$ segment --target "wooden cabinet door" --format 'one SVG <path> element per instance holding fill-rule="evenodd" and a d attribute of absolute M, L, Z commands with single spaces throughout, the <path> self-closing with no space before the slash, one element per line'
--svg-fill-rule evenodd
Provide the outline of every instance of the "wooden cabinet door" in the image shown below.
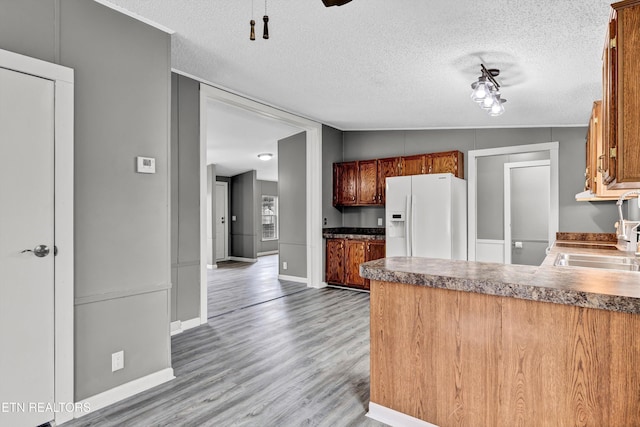
<path fill-rule="evenodd" d="M 366 256 L 365 260 L 370 261 L 383 258 L 385 257 L 385 241 L 374 240 L 366 242 Z M 364 289 L 370 289 L 370 279 L 364 279 Z"/>
<path fill-rule="evenodd" d="M 365 261 L 365 242 L 360 240 L 345 240 L 345 278 L 344 282 L 346 285 L 360 288 L 364 286 L 364 280 L 359 273 L 359 265 Z"/>
<path fill-rule="evenodd" d="M 345 280 L 345 250 L 344 239 L 327 239 L 326 244 L 326 258 L 325 263 L 326 275 L 326 283 L 343 284 Z"/>
<path fill-rule="evenodd" d="M 448 152 L 428 154 L 426 163 L 427 173 L 452 173 L 455 177 L 464 178 L 464 173 L 463 154 L 459 151 L 452 151 Z"/>
<path fill-rule="evenodd" d="M 597 195 L 600 190 L 600 186 L 598 180 L 598 162 L 601 152 L 601 111 L 602 101 L 596 101 L 593 105 L 587 133 L 586 150 L 585 190 Z"/>
<path fill-rule="evenodd" d="M 377 180 L 378 160 L 367 160 L 358 162 L 358 184 L 357 205 L 371 205 L 378 204 L 378 191 Z"/>
<path fill-rule="evenodd" d="M 357 162 L 334 163 L 334 206 L 356 205 L 357 185 Z"/>
<path fill-rule="evenodd" d="M 613 88 L 612 92 L 617 98 L 616 106 L 617 112 L 617 139 L 611 143 L 609 156 L 614 159 L 616 166 L 614 173 L 615 182 L 610 188 L 625 189 L 640 188 L 640 121 L 637 117 L 640 113 L 640 52 L 640 2 L 618 2 L 615 7 L 619 7 L 614 22 L 616 27 L 615 42 L 612 48 L 612 67 L 613 81 L 617 83 Z"/>
<path fill-rule="evenodd" d="M 603 145 L 603 166 L 602 171 L 603 183 L 607 185 L 611 184 L 616 178 L 616 164 L 615 157 L 618 137 L 617 132 L 617 66 L 617 20 L 614 13 L 609 24 L 609 30 L 603 58 L 603 79 L 605 107 L 604 115 L 606 115 Z"/>
<path fill-rule="evenodd" d="M 401 158 L 401 172 L 403 176 L 416 175 L 422 174 L 426 173 L 426 169 L 425 165 L 426 161 L 426 156 L 422 154 L 421 155 L 407 156 Z"/>
<path fill-rule="evenodd" d="M 386 187 L 385 185 L 387 177 L 392 177 L 400 175 L 400 160 L 399 156 L 394 158 L 378 159 L 378 176 L 377 180 L 379 204 L 385 205 L 386 201 Z"/>

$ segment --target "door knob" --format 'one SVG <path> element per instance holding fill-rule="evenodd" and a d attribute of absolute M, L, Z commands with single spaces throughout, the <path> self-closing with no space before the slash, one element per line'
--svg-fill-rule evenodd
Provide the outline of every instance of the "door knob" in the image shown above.
<path fill-rule="evenodd" d="M 29 249 L 24 249 L 26 250 L 21 251 L 21 253 L 32 252 L 35 256 L 39 257 L 43 257 L 47 256 L 50 252 L 50 249 L 45 245 L 37 245 L 33 250 Z"/>

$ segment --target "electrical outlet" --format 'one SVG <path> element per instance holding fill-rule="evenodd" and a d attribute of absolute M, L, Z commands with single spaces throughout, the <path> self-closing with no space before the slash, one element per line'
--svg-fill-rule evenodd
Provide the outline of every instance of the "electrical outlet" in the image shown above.
<path fill-rule="evenodd" d="M 383 226 L 383 218 L 378 218 L 377 221 L 378 226 Z"/>
<path fill-rule="evenodd" d="M 288 264 L 285 260 L 282 264 L 283 264 L 283 270 L 287 270 L 288 268 Z"/>
<path fill-rule="evenodd" d="M 124 367 L 124 354 L 123 350 L 118 352 L 112 354 L 112 372 L 123 369 Z"/>

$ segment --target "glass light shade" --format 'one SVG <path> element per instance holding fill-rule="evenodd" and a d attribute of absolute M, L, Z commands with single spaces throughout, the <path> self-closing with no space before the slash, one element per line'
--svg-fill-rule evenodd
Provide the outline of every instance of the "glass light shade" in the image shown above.
<path fill-rule="evenodd" d="M 267 161 L 271 159 L 273 156 L 273 154 L 271 153 L 262 153 L 257 155 L 258 158 L 263 161 Z"/>
<path fill-rule="evenodd" d="M 496 103 L 496 102 L 500 103 L 496 99 L 495 95 L 492 92 L 490 95 L 484 98 L 480 104 L 481 108 L 484 109 L 491 109 Z"/>
<path fill-rule="evenodd" d="M 489 92 L 486 82 L 486 77 L 482 76 L 478 80 L 471 85 L 473 90 L 471 97 L 475 102 L 480 102 L 485 99 Z"/>
<path fill-rule="evenodd" d="M 504 113 L 505 110 L 503 104 L 504 101 L 502 100 L 499 97 L 495 99 L 497 101 L 491 108 L 489 112 L 489 115 L 494 116 L 498 116 Z"/>

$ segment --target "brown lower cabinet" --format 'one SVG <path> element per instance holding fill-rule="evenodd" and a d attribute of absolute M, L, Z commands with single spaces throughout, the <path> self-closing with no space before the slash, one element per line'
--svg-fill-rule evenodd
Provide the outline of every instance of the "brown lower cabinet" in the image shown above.
<path fill-rule="evenodd" d="M 369 280 L 361 277 L 359 273 L 359 266 L 361 263 L 385 257 L 385 241 L 381 240 L 361 240 L 336 238 L 338 239 L 327 239 L 326 254 L 326 282 L 330 284 L 335 284 L 362 289 L 369 289 Z"/>

